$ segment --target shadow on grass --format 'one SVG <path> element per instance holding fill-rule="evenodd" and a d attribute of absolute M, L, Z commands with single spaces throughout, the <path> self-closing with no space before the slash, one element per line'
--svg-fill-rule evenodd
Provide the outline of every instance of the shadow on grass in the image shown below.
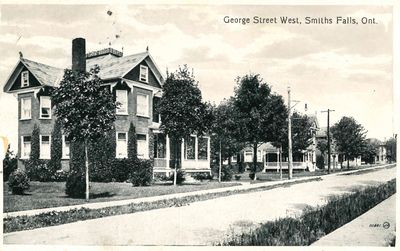
<path fill-rule="evenodd" d="M 102 198 L 114 197 L 117 194 L 108 192 L 104 192 L 102 193 L 98 193 L 90 194 L 90 197 L 91 199 Z"/>

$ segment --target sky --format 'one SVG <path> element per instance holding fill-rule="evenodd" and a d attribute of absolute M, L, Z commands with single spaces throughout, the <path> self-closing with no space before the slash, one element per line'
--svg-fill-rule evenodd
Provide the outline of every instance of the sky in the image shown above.
<path fill-rule="evenodd" d="M 394 134 L 393 119 L 393 27 L 391 6 L 290 6 L 268 5 L 61 5 L 0 5 L 0 46 L 2 54 L 0 62 L 0 81 L 2 88 L 18 59 L 20 50 L 25 58 L 62 68 L 71 66 L 71 40 L 76 37 L 85 37 L 87 52 L 111 46 L 127 55 L 145 51 L 146 46 L 162 72 L 175 71 L 181 65 L 186 64 L 193 69 L 204 99 L 216 103 L 233 95 L 236 77 L 251 73 L 260 74 L 264 81 L 272 86 L 272 90 L 287 99 L 287 87 L 291 88 L 292 100 L 299 101 L 294 108 L 303 113 L 307 103 L 307 113 L 317 114 L 320 126 L 326 126 L 326 114 L 320 111 L 333 108 L 330 119 L 332 125 L 344 116 L 352 116 L 368 131 L 366 136 L 385 140 Z M 14 150 L 17 137 L 17 109 L 16 98 L 11 94 L 3 93 L 1 87 L 0 96 L 0 135 L 8 137 Z M 258 24 L 224 23 L 225 16 L 236 18 L 270 17 L 298 17 L 302 24 Z M 305 24 L 305 17 L 332 18 L 333 24 Z M 336 16 L 355 18 L 360 24 L 336 24 Z M 376 24 L 361 24 L 361 17 L 375 18 Z"/>

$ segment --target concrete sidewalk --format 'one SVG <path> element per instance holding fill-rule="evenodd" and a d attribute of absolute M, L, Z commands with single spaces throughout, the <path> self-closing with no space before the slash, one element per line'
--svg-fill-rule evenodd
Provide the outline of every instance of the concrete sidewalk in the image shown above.
<path fill-rule="evenodd" d="M 390 241 L 395 237 L 396 224 L 396 193 L 373 208 L 357 218 L 338 229 L 325 236 L 316 242 L 311 245 L 313 246 L 389 246 Z"/>
<path fill-rule="evenodd" d="M 240 186 L 236 186 L 213 189 L 203 190 L 191 192 L 157 196 L 123 200 L 91 203 L 82 204 L 58 207 L 19 211 L 3 213 L 3 218 L 21 216 L 25 215 L 30 216 L 55 211 L 59 212 L 82 208 L 95 209 L 117 206 L 132 204 L 136 204 L 144 202 L 152 202 L 177 198 L 180 198 L 188 196 L 201 195 L 215 193 L 220 193 L 228 191 L 242 191 L 261 187 L 266 188 L 277 185 L 313 179 L 319 177 L 323 178 L 339 175 L 345 173 L 351 173 L 358 172 L 364 170 L 370 170 L 384 168 L 390 165 L 384 165 L 380 166 L 377 166 L 344 172 L 332 173 L 327 175 L 319 176 L 313 176 L 307 177 L 297 178 L 290 180 L 282 180 L 278 181 L 264 182 L 253 184 L 243 184 Z"/>

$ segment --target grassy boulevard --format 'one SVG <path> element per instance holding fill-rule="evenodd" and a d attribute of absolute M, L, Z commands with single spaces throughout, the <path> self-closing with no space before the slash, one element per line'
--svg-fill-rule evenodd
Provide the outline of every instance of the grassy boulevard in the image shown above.
<path fill-rule="evenodd" d="M 305 209 L 300 217 L 296 218 L 288 217 L 265 223 L 250 232 L 234 235 L 223 241 L 218 245 L 237 246 L 305 246 L 311 244 L 340 227 L 351 221 L 372 208 L 392 195 L 396 193 L 396 179 L 390 181 L 377 187 L 368 187 L 364 189 L 358 190 L 353 193 L 332 197 L 326 205 L 314 208 L 310 207 Z"/>

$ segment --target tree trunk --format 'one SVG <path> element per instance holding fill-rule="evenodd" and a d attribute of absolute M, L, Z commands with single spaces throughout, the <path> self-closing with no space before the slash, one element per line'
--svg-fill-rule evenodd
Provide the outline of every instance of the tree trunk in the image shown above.
<path fill-rule="evenodd" d="M 254 175 L 253 180 L 256 180 L 257 164 L 257 147 L 258 143 L 256 142 L 254 142 L 253 149 L 253 169 Z"/>
<path fill-rule="evenodd" d="M 86 191 L 86 202 L 89 202 L 89 171 L 88 154 L 88 149 L 87 151 L 88 146 L 88 142 L 86 141 L 85 141 L 85 175 Z"/>
<path fill-rule="evenodd" d="M 221 141 L 220 139 L 219 150 L 219 169 L 218 182 L 220 182 L 223 180 L 221 179 L 222 173 L 222 146 Z"/>
<path fill-rule="evenodd" d="M 349 157 L 350 156 L 346 155 L 347 165 L 347 169 L 349 169 Z"/>

